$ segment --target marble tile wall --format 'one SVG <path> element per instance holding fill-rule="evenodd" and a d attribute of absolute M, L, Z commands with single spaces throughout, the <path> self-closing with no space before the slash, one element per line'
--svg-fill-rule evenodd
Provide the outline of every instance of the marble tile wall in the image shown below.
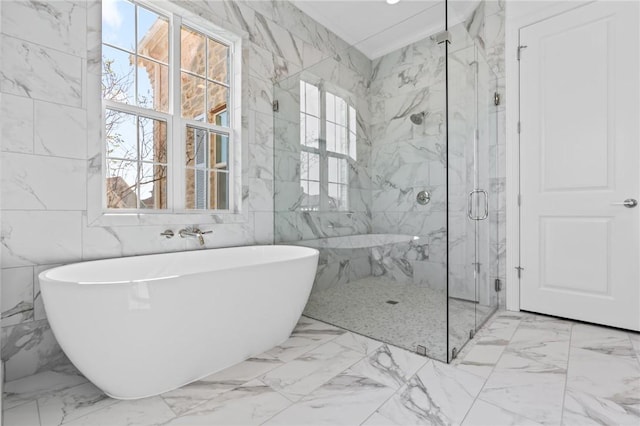
<path fill-rule="evenodd" d="M 96 69 L 93 50 L 100 44 L 100 32 L 91 19 L 101 9 L 99 0 L 49 1 L 44 8 L 37 2 L 7 0 L 1 2 L 0 67 L 1 116 L 2 220 L 1 240 L 2 244 L 2 353 L 7 381 L 45 370 L 64 368 L 67 361 L 57 344 L 48 324 L 40 295 L 37 276 L 42 271 L 57 265 L 92 259 L 197 249 L 197 244 L 190 240 L 160 238 L 159 233 L 168 227 L 176 230 L 183 226 L 178 218 L 165 223 L 163 218 L 152 218 L 147 226 L 91 226 L 88 213 L 93 190 L 87 184 L 87 170 L 96 170 L 87 148 L 96 118 L 90 113 L 100 106 L 100 99 L 92 99 L 87 90 L 87 75 Z M 244 175 L 242 191 L 246 215 L 234 224 L 215 216 L 200 224 L 215 231 L 205 246 L 210 248 L 273 242 L 273 117 L 272 112 L 273 82 L 332 56 L 346 70 L 356 71 L 371 66 L 363 54 L 347 50 L 348 44 L 286 1 L 199 1 L 172 1 L 187 10 L 243 38 L 242 164 Z"/>
<path fill-rule="evenodd" d="M 371 61 L 369 74 L 347 72 L 341 64 L 328 59 L 288 79 L 280 81 L 276 90 L 281 110 L 276 116 L 275 133 L 275 216 L 277 242 L 296 241 L 363 233 L 402 234 L 418 235 L 428 242 L 428 256 L 407 257 L 403 250 L 379 250 L 371 256 L 372 273 L 379 275 L 387 274 L 399 281 L 415 281 L 443 289 L 446 281 L 446 193 L 444 49 L 430 37 Z M 496 84 L 488 82 L 489 67 L 503 79 L 504 61 L 503 3 L 490 1 L 481 4 L 466 22 L 451 29 L 453 39 L 450 74 L 457 96 L 452 96 L 450 163 L 450 205 L 454 209 L 449 214 L 452 241 L 453 291 L 459 297 L 472 299 L 476 290 L 467 284 L 473 281 L 473 268 L 467 261 L 474 248 L 466 216 L 467 194 L 472 188 L 471 172 L 473 153 L 465 151 L 475 128 L 469 95 L 473 93 L 473 74 L 468 66 L 476 56 L 475 44 L 485 57 L 481 100 L 488 104 L 492 99 Z M 351 94 L 353 102 L 358 105 L 358 163 L 351 166 L 351 190 L 360 201 L 351 213 L 300 211 L 299 168 L 299 81 L 310 76 L 339 86 Z M 483 282 L 492 285 L 495 278 L 504 277 L 504 249 L 499 249 L 500 232 L 504 235 L 504 203 L 500 204 L 504 188 L 504 157 L 495 138 L 502 136 L 500 143 L 504 145 L 504 116 L 500 122 L 499 110 L 492 106 L 481 129 L 483 140 L 491 140 L 491 146 L 484 146 L 482 163 L 489 164 L 488 174 L 483 175 L 485 187 L 491 191 L 491 223 L 485 222 L 481 235 L 485 247 L 492 246 L 483 253 Z M 420 190 L 430 191 L 432 199 L 428 206 L 420 206 L 414 200 Z M 348 282 L 348 276 L 330 276 L 315 283 L 324 288 L 326 283 Z M 410 119 L 411 114 L 425 112 L 424 125 L 413 125 Z M 339 273 L 347 268 L 330 268 L 321 263 L 322 274 Z M 485 303 L 495 303 L 495 294 L 488 290 L 481 296 Z M 349 255 L 332 261 L 345 265 L 349 262 Z"/>
<path fill-rule="evenodd" d="M 407 272 L 428 285 L 443 288 L 446 275 L 446 214 L 444 202 L 446 193 L 444 66 L 444 49 L 432 39 L 426 39 L 374 60 L 370 96 L 372 113 L 371 136 L 373 142 L 371 163 L 372 195 L 372 221 L 374 233 L 405 233 L 418 235 L 428 240 L 429 259 L 414 263 Z M 481 259 L 485 269 L 481 278 L 492 286 L 496 278 L 504 279 L 504 231 L 505 227 L 504 180 L 505 161 L 504 106 L 490 106 L 495 88 L 494 82 L 488 83 L 488 67 L 497 76 L 498 91 L 504 100 L 504 3 L 488 1 L 481 4 L 465 23 L 453 27 L 449 59 L 450 94 L 449 197 L 450 207 L 449 216 L 451 280 L 450 292 L 459 297 L 472 299 L 474 289 L 465 284 L 473 280 L 473 269 L 465 261 L 473 250 L 473 241 L 466 217 L 466 197 L 472 186 L 471 176 L 473 152 L 469 152 L 466 140 L 471 139 L 475 125 L 469 97 L 473 94 L 473 74 L 467 64 L 474 60 L 474 40 L 486 62 L 481 58 L 480 104 L 488 111 L 488 120 L 480 125 L 481 139 L 491 141 L 482 148 L 482 162 L 490 166 L 481 177 L 490 194 L 490 224 L 485 223 L 480 235 L 486 248 Z M 424 207 L 416 203 L 414 198 L 421 189 L 431 192 L 431 202 Z M 415 125 L 410 120 L 411 114 L 425 112 L 424 125 Z M 480 296 L 487 302 L 496 298 L 492 291 Z"/>

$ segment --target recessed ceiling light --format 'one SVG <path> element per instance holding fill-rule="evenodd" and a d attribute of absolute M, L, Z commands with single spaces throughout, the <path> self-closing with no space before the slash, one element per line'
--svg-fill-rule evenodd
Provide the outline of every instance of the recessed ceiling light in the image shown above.
<path fill-rule="evenodd" d="M 386 0 L 387 3 L 391 5 L 396 4 L 401 0 Z"/>

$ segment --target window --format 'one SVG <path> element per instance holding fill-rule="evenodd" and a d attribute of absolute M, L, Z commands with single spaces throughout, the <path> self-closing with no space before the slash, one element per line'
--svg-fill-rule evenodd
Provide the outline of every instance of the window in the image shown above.
<path fill-rule="evenodd" d="M 213 32 L 199 28 L 176 14 L 157 10 L 149 3 L 124 0 L 104 0 L 103 4 L 102 27 L 102 94 L 105 122 L 105 207 L 117 211 L 150 209 L 171 212 L 198 210 L 230 210 L 233 202 L 231 161 L 237 105 L 232 105 L 234 45 Z"/>
<path fill-rule="evenodd" d="M 326 210 L 344 211 L 349 209 L 349 159 L 356 160 L 356 110 L 343 98 L 312 84 L 300 80 L 300 128 L 301 135 L 300 180 L 302 192 L 301 209 L 309 211 Z"/>

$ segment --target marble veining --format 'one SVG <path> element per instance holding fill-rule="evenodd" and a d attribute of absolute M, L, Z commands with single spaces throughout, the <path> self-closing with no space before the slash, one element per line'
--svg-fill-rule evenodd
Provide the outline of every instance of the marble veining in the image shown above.
<path fill-rule="evenodd" d="M 460 424 L 465 426 L 508 425 L 637 425 L 639 421 L 637 384 L 640 380 L 640 362 L 635 357 L 633 342 L 640 340 L 637 333 L 575 323 L 537 315 L 502 311 L 493 316 L 453 363 L 447 365 L 303 316 L 290 339 L 281 346 L 179 389 L 155 397 L 129 401 L 114 400 L 103 394 L 76 371 L 70 368 L 43 372 L 6 383 L 3 405 L 5 423 L 9 425 L 48 426 L 53 425 L 209 425 L 218 424 L 357 425 Z M 567 368 L 556 375 L 568 384 L 555 393 L 545 373 L 526 367 L 511 369 L 507 354 L 514 352 L 533 363 L 539 355 L 539 345 L 520 346 L 525 335 L 538 342 L 563 340 L 567 336 L 571 341 L 568 355 L 558 348 L 548 350 L 566 358 Z M 475 350 L 482 347 L 500 347 L 505 353 L 481 358 Z M 490 370 L 487 374 L 476 374 L 484 370 L 467 370 L 479 360 Z M 508 392 L 494 399 L 496 379 Z M 293 349 L 288 356 L 278 358 L 275 354 L 282 354 Z"/>

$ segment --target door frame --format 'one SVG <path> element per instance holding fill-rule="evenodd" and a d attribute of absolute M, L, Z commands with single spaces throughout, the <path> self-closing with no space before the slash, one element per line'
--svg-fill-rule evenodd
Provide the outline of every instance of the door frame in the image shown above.
<path fill-rule="evenodd" d="M 511 1 L 507 0 L 505 6 L 505 59 L 506 121 L 506 292 L 505 299 L 506 309 L 510 311 L 520 311 L 520 281 L 517 268 L 521 265 L 520 242 L 520 235 L 521 217 L 518 202 L 520 191 L 520 137 L 518 129 L 520 118 L 520 88 L 518 50 L 520 29 L 595 1 Z M 524 49 L 521 55 L 527 55 Z"/>

